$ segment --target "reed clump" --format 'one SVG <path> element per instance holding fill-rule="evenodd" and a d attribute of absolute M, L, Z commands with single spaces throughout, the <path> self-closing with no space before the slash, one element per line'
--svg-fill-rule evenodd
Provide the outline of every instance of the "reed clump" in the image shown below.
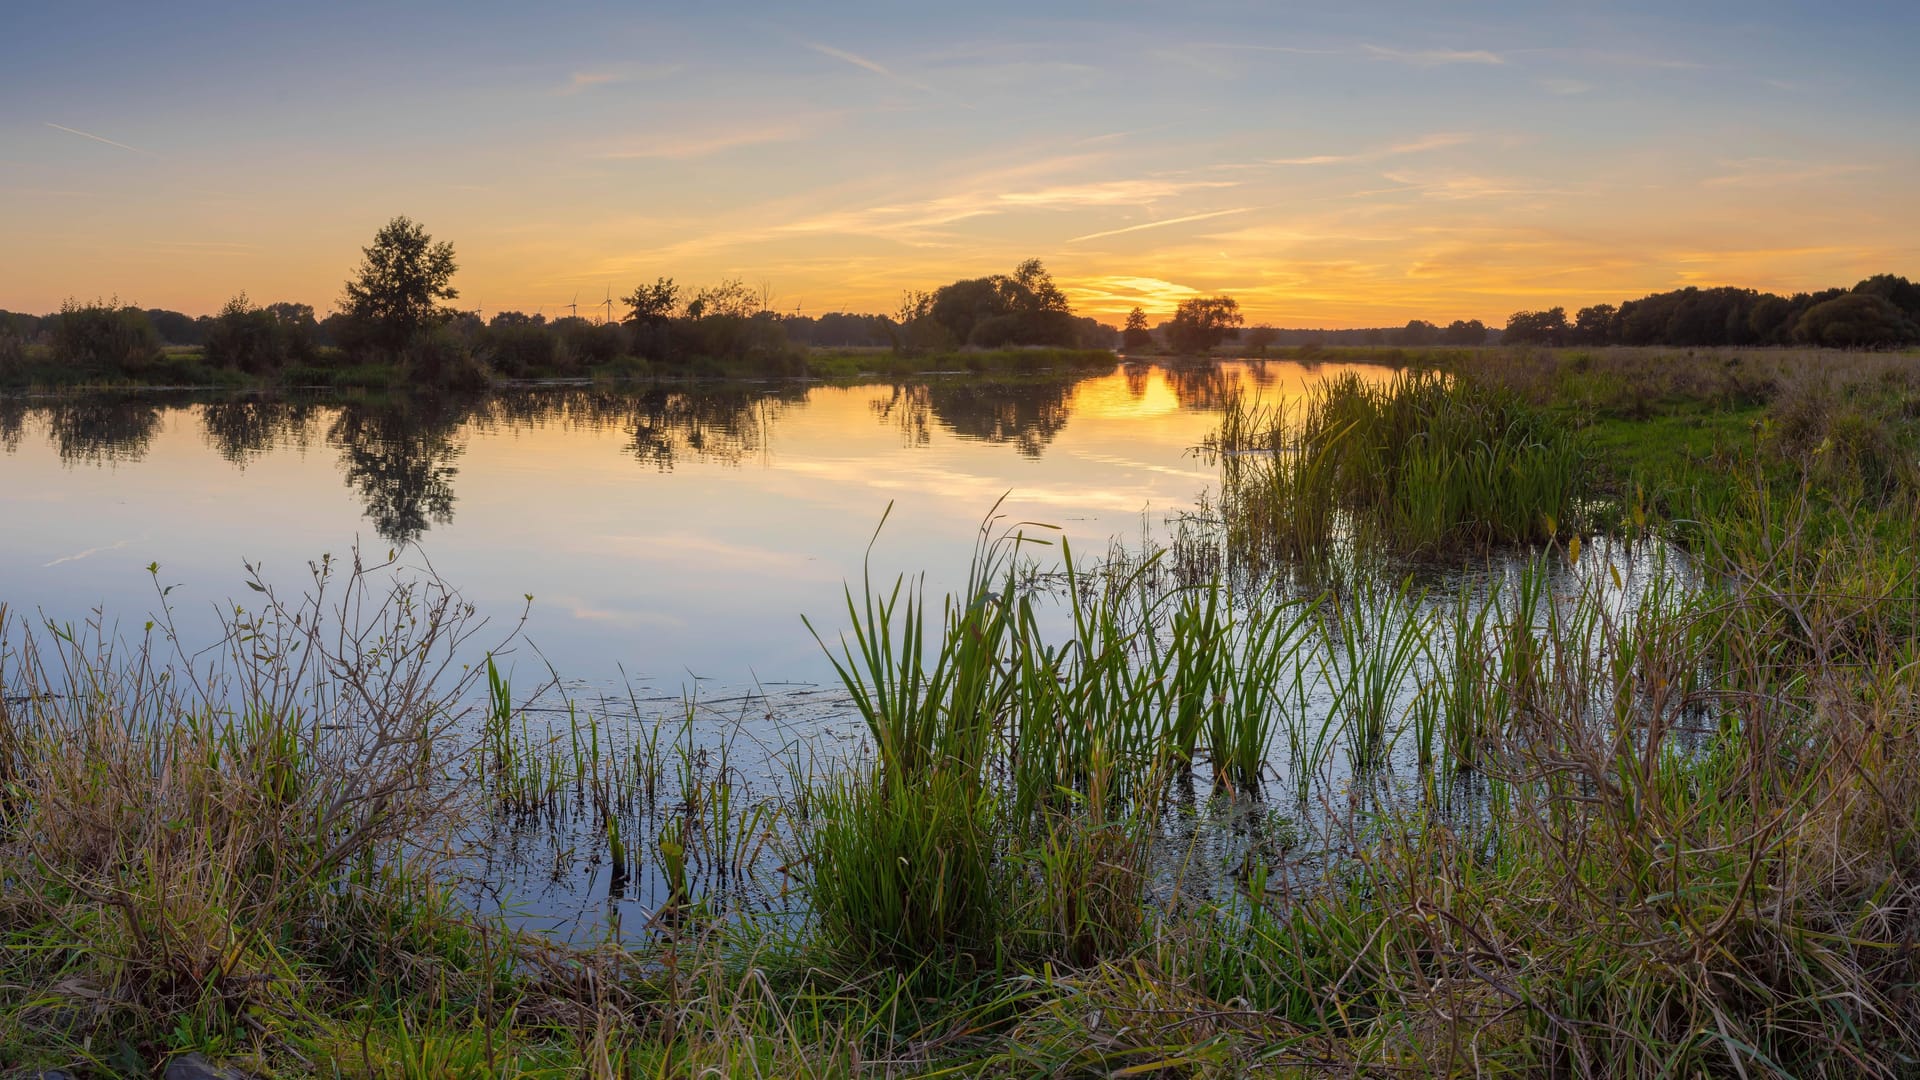
<path fill-rule="evenodd" d="M 1510 544 L 1543 542 L 1574 531 L 1588 466 L 1588 453 L 1579 438 L 1509 392 L 1430 371 L 1409 370 L 1376 387 L 1350 374 L 1323 381 L 1293 408 L 1268 408 L 1238 395 L 1229 401 L 1221 427 L 1207 448 L 1222 460 L 1221 502 L 1231 549 L 1289 563 L 1321 564 L 1339 549 L 1430 555 Z"/>

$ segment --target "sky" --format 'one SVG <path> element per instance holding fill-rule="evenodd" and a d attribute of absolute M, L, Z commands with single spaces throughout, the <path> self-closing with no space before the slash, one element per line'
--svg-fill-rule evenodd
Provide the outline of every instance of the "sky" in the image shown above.
<path fill-rule="evenodd" d="M 1815 3 L 1003 3 L 962 4 L 37 4 L 9 10 L 0 51 L 0 309 L 44 312 L 73 296 L 208 313 L 242 290 L 258 303 L 295 299 L 328 311 L 377 228 L 404 213 L 456 247 L 461 308 L 583 313 L 661 275 L 693 287 L 739 277 L 785 311 L 893 311 L 903 293 L 1042 259 L 1079 311 L 1116 324 L 1136 304 L 1161 317 L 1190 295 L 1232 294 L 1253 324 L 1337 328 L 1474 317 L 1499 326 L 1512 311 L 1616 301 L 1689 284 L 1811 291 L 1883 272 L 1920 276 L 1919 4 Z"/>

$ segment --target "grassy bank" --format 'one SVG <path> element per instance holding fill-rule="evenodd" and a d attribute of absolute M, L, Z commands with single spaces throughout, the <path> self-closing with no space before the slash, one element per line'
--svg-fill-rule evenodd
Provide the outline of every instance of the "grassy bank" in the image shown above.
<path fill-rule="evenodd" d="M 841 613 L 811 613 L 873 749 L 844 763 L 782 758 L 784 795 L 743 806 L 727 780 L 656 744 L 615 756 L 592 726 L 537 737 L 511 690 L 452 660 L 490 642 L 452 592 L 352 571 L 296 600 L 253 592 L 217 662 L 185 663 L 161 622 L 145 649 L 11 621 L 0 663 L 0 1064 L 135 1073 L 185 1049 L 273 1075 L 1238 1075 L 1242 1074 L 1905 1075 L 1920 1037 L 1915 939 L 1920 933 L 1920 598 L 1913 559 L 1915 376 L 1898 357 L 1821 370 L 1646 366 L 1634 356 L 1484 353 L 1373 390 L 1335 381 L 1290 417 L 1237 406 L 1214 443 L 1228 491 L 1223 571 L 1166 584 L 1153 563 L 1072 568 L 1055 621 L 1015 569 L 1034 538 L 983 532 L 965 592 L 936 598 L 904 582 L 854 582 Z M 448 888 L 467 825 L 567 808 L 617 874 L 659 880 L 650 930 L 599 946 L 558 947 L 461 908 Z M 1398 560 L 1412 554 L 1492 567 L 1488 586 L 1436 592 Z M 1178 806 L 1218 806 L 1226 851 L 1195 838 Z M 1683 540 L 1691 569 L 1669 574 L 1646 544 L 1651 533 Z M 380 613 L 361 634 L 337 633 L 352 611 Z"/>
<path fill-rule="evenodd" d="M 328 347 L 269 371 L 248 372 L 211 363 L 202 348 L 169 348 L 129 362 L 76 364 L 57 361 L 45 348 L 32 347 L 11 358 L 0 357 L 0 391 L 117 390 L 182 387 L 239 390 L 284 390 L 314 387 L 377 390 L 436 387 L 450 384 L 470 388 L 494 381 L 590 380 L 614 382 L 696 378 L 738 379 L 801 378 L 838 381 L 940 372 L 1002 375 L 1101 370 L 1118 363 L 1112 350 L 1048 348 L 969 349 L 903 353 L 887 349 L 798 349 L 715 358 L 692 355 L 670 359 L 649 359 L 631 355 L 581 359 L 564 364 L 498 363 L 484 350 L 465 352 L 455 349 L 429 366 L 405 357 L 383 360 L 352 356 Z"/>

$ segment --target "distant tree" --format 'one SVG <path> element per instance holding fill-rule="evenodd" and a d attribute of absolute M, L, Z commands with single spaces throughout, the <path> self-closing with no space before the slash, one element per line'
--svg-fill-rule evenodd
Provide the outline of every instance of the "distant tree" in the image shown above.
<path fill-rule="evenodd" d="M 1265 324 L 1260 324 L 1248 329 L 1245 334 L 1245 339 L 1250 348 L 1258 355 L 1264 356 L 1267 350 L 1278 340 L 1279 332 L 1273 326 Z"/>
<path fill-rule="evenodd" d="M 1011 279 L 1017 290 L 1012 302 L 1017 310 L 1041 313 L 1066 313 L 1071 308 L 1065 295 L 1055 284 L 1039 259 L 1031 258 L 1018 265 Z"/>
<path fill-rule="evenodd" d="M 1011 345 L 1074 345 L 1087 333 L 1075 323 L 1065 294 L 1056 286 L 1040 261 L 1031 258 L 1020 264 L 1011 275 L 996 275 L 953 282 L 933 292 L 927 314 L 954 343 L 992 347 Z"/>
<path fill-rule="evenodd" d="M 1600 304 L 1579 309 L 1573 325 L 1572 339 L 1577 343 L 1594 345 L 1607 344 L 1611 339 L 1613 322 L 1618 310 L 1611 304 Z"/>
<path fill-rule="evenodd" d="M 540 327 L 546 325 L 547 321 L 543 314 L 537 313 L 531 316 L 519 311 L 499 311 L 487 322 L 490 329 L 501 329 L 527 326 Z"/>
<path fill-rule="evenodd" d="M 1764 344 L 1780 344 L 1790 335 L 1792 324 L 1797 315 L 1793 301 L 1771 294 L 1760 297 L 1748 314 L 1748 333 L 1753 341 Z"/>
<path fill-rule="evenodd" d="M 1481 320 L 1454 320 L 1441 333 L 1440 339 L 1443 344 L 1457 346 L 1475 346 L 1485 344 L 1487 336 L 1487 328 Z"/>
<path fill-rule="evenodd" d="M 1225 295 L 1213 297 L 1195 297 L 1181 302 L 1168 326 L 1169 343 L 1176 352 L 1183 354 L 1204 354 L 1226 339 L 1229 333 L 1245 322 L 1235 299 Z"/>
<path fill-rule="evenodd" d="M 123 370 L 136 369 L 160 356 L 161 341 L 145 311 L 129 305 L 121 305 L 117 299 L 84 303 L 71 299 L 63 303 L 59 314 L 49 318 L 54 359 L 64 363 L 84 367 L 104 367 Z"/>
<path fill-rule="evenodd" d="M 161 339 L 168 344 L 179 346 L 202 345 L 204 330 L 200 320 L 180 312 L 163 309 L 147 309 L 146 315 Z"/>
<path fill-rule="evenodd" d="M 1152 335 L 1143 309 L 1137 306 L 1127 314 L 1122 333 L 1122 346 L 1128 350 L 1139 350 L 1152 344 Z"/>
<path fill-rule="evenodd" d="M 1396 335 L 1396 344 L 1407 347 L 1425 347 L 1434 344 L 1439 338 L 1439 329 L 1434 323 L 1412 318 Z"/>
<path fill-rule="evenodd" d="M 629 295 L 620 301 L 629 308 L 626 322 L 652 326 L 666 322 L 673 314 L 679 304 L 679 289 L 671 278 L 660 277 L 651 285 L 640 285 Z"/>
<path fill-rule="evenodd" d="M 1560 345 L 1567 341 L 1570 330 L 1563 307 L 1555 307 L 1545 311 L 1531 312 L 1515 312 L 1508 320 L 1503 339 L 1507 344 L 1529 344 Z"/>
<path fill-rule="evenodd" d="M 207 360 L 217 366 L 257 374 L 271 373 L 293 361 L 309 359 L 312 355 L 314 322 L 311 307 L 303 304 L 281 303 L 262 308 L 255 307 L 243 291 L 232 298 L 212 321 L 206 335 L 205 347 Z"/>
<path fill-rule="evenodd" d="M 444 323 L 452 313 L 440 303 L 458 296 L 450 281 L 457 268 L 451 243 L 434 243 L 423 227 L 404 216 L 397 216 L 377 233 L 372 244 L 363 249 L 363 263 L 346 285 L 340 307 L 360 340 L 369 345 L 394 352 L 404 348 L 419 331 Z"/>
<path fill-rule="evenodd" d="M 1856 294 L 1876 296 L 1886 300 L 1901 310 L 1908 319 L 1920 322 L 1920 284 L 1913 283 L 1904 277 L 1890 274 L 1880 274 L 1861 281 L 1851 291 Z"/>
<path fill-rule="evenodd" d="M 759 309 L 760 296 L 739 278 L 725 279 L 716 285 L 703 288 L 697 291 L 687 304 L 686 317 L 695 320 L 716 317 L 747 318 Z M 672 293 L 678 295 L 670 281 L 662 280 Z"/>
<path fill-rule="evenodd" d="M 1812 305 L 1800 317 L 1793 331 L 1795 339 L 1804 343 L 1840 348 L 1873 348 L 1898 346 L 1920 340 L 1920 328 L 1895 304 L 1882 296 L 1862 293 L 1849 293 Z"/>

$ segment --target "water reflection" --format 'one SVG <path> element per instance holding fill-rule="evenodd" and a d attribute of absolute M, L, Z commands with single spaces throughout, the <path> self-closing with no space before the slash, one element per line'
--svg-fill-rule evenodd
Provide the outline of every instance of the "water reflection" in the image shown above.
<path fill-rule="evenodd" d="M 145 457 L 152 441 L 162 424 L 161 409 L 150 400 L 88 396 L 57 399 L 46 408 L 47 428 L 60 458 L 64 463 L 97 465 L 136 461 Z"/>
<path fill-rule="evenodd" d="M 313 401 L 289 401 L 270 398 L 249 397 L 232 400 L 212 402 L 202 406 L 200 418 L 206 441 L 224 460 L 243 468 L 276 447 L 306 451 L 309 447 L 319 406 Z"/>
<path fill-rule="evenodd" d="M 381 537 L 396 545 L 418 540 L 431 525 L 451 522 L 455 500 L 453 483 L 464 444 L 456 435 L 478 402 L 440 397 L 399 398 L 378 404 L 355 403 L 339 408 L 328 431 L 327 442 L 339 450 L 346 481 L 362 498 L 366 517 Z"/>
<path fill-rule="evenodd" d="M 15 455 L 31 431 L 41 430 L 67 467 L 140 462 L 151 453 L 156 437 L 172 423 L 197 423 L 203 443 L 236 469 L 246 469 L 279 452 L 307 453 L 321 445 L 336 454 L 340 473 L 361 504 L 363 518 L 390 544 L 410 543 L 454 518 L 463 455 L 476 437 L 549 430 L 620 434 L 625 455 L 662 474 L 689 460 L 725 466 L 772 460 L 777 434 L 800 411 L 863 405 L 875 423 L 896 428 L 906 448 L 929 448 L 942 432 L 963 440 L 1010 447 L 1023 458 L 1040 459 L 1078 415 L 1141 418 L 1167 411 L 1215 411 L 1239 388 L 1262 390 L 1276 382 L 1271 364 L 1127 365 L 1114 372 L 1010 379 L 942 379 L 843 389 L 798 384 L 760 385 L 548 386 L 466 396 L 293 397 L 251 396 L 214 400 L 152 395 L 89 395 L 38 399 L 0 397 L 0 451 Z"/>

